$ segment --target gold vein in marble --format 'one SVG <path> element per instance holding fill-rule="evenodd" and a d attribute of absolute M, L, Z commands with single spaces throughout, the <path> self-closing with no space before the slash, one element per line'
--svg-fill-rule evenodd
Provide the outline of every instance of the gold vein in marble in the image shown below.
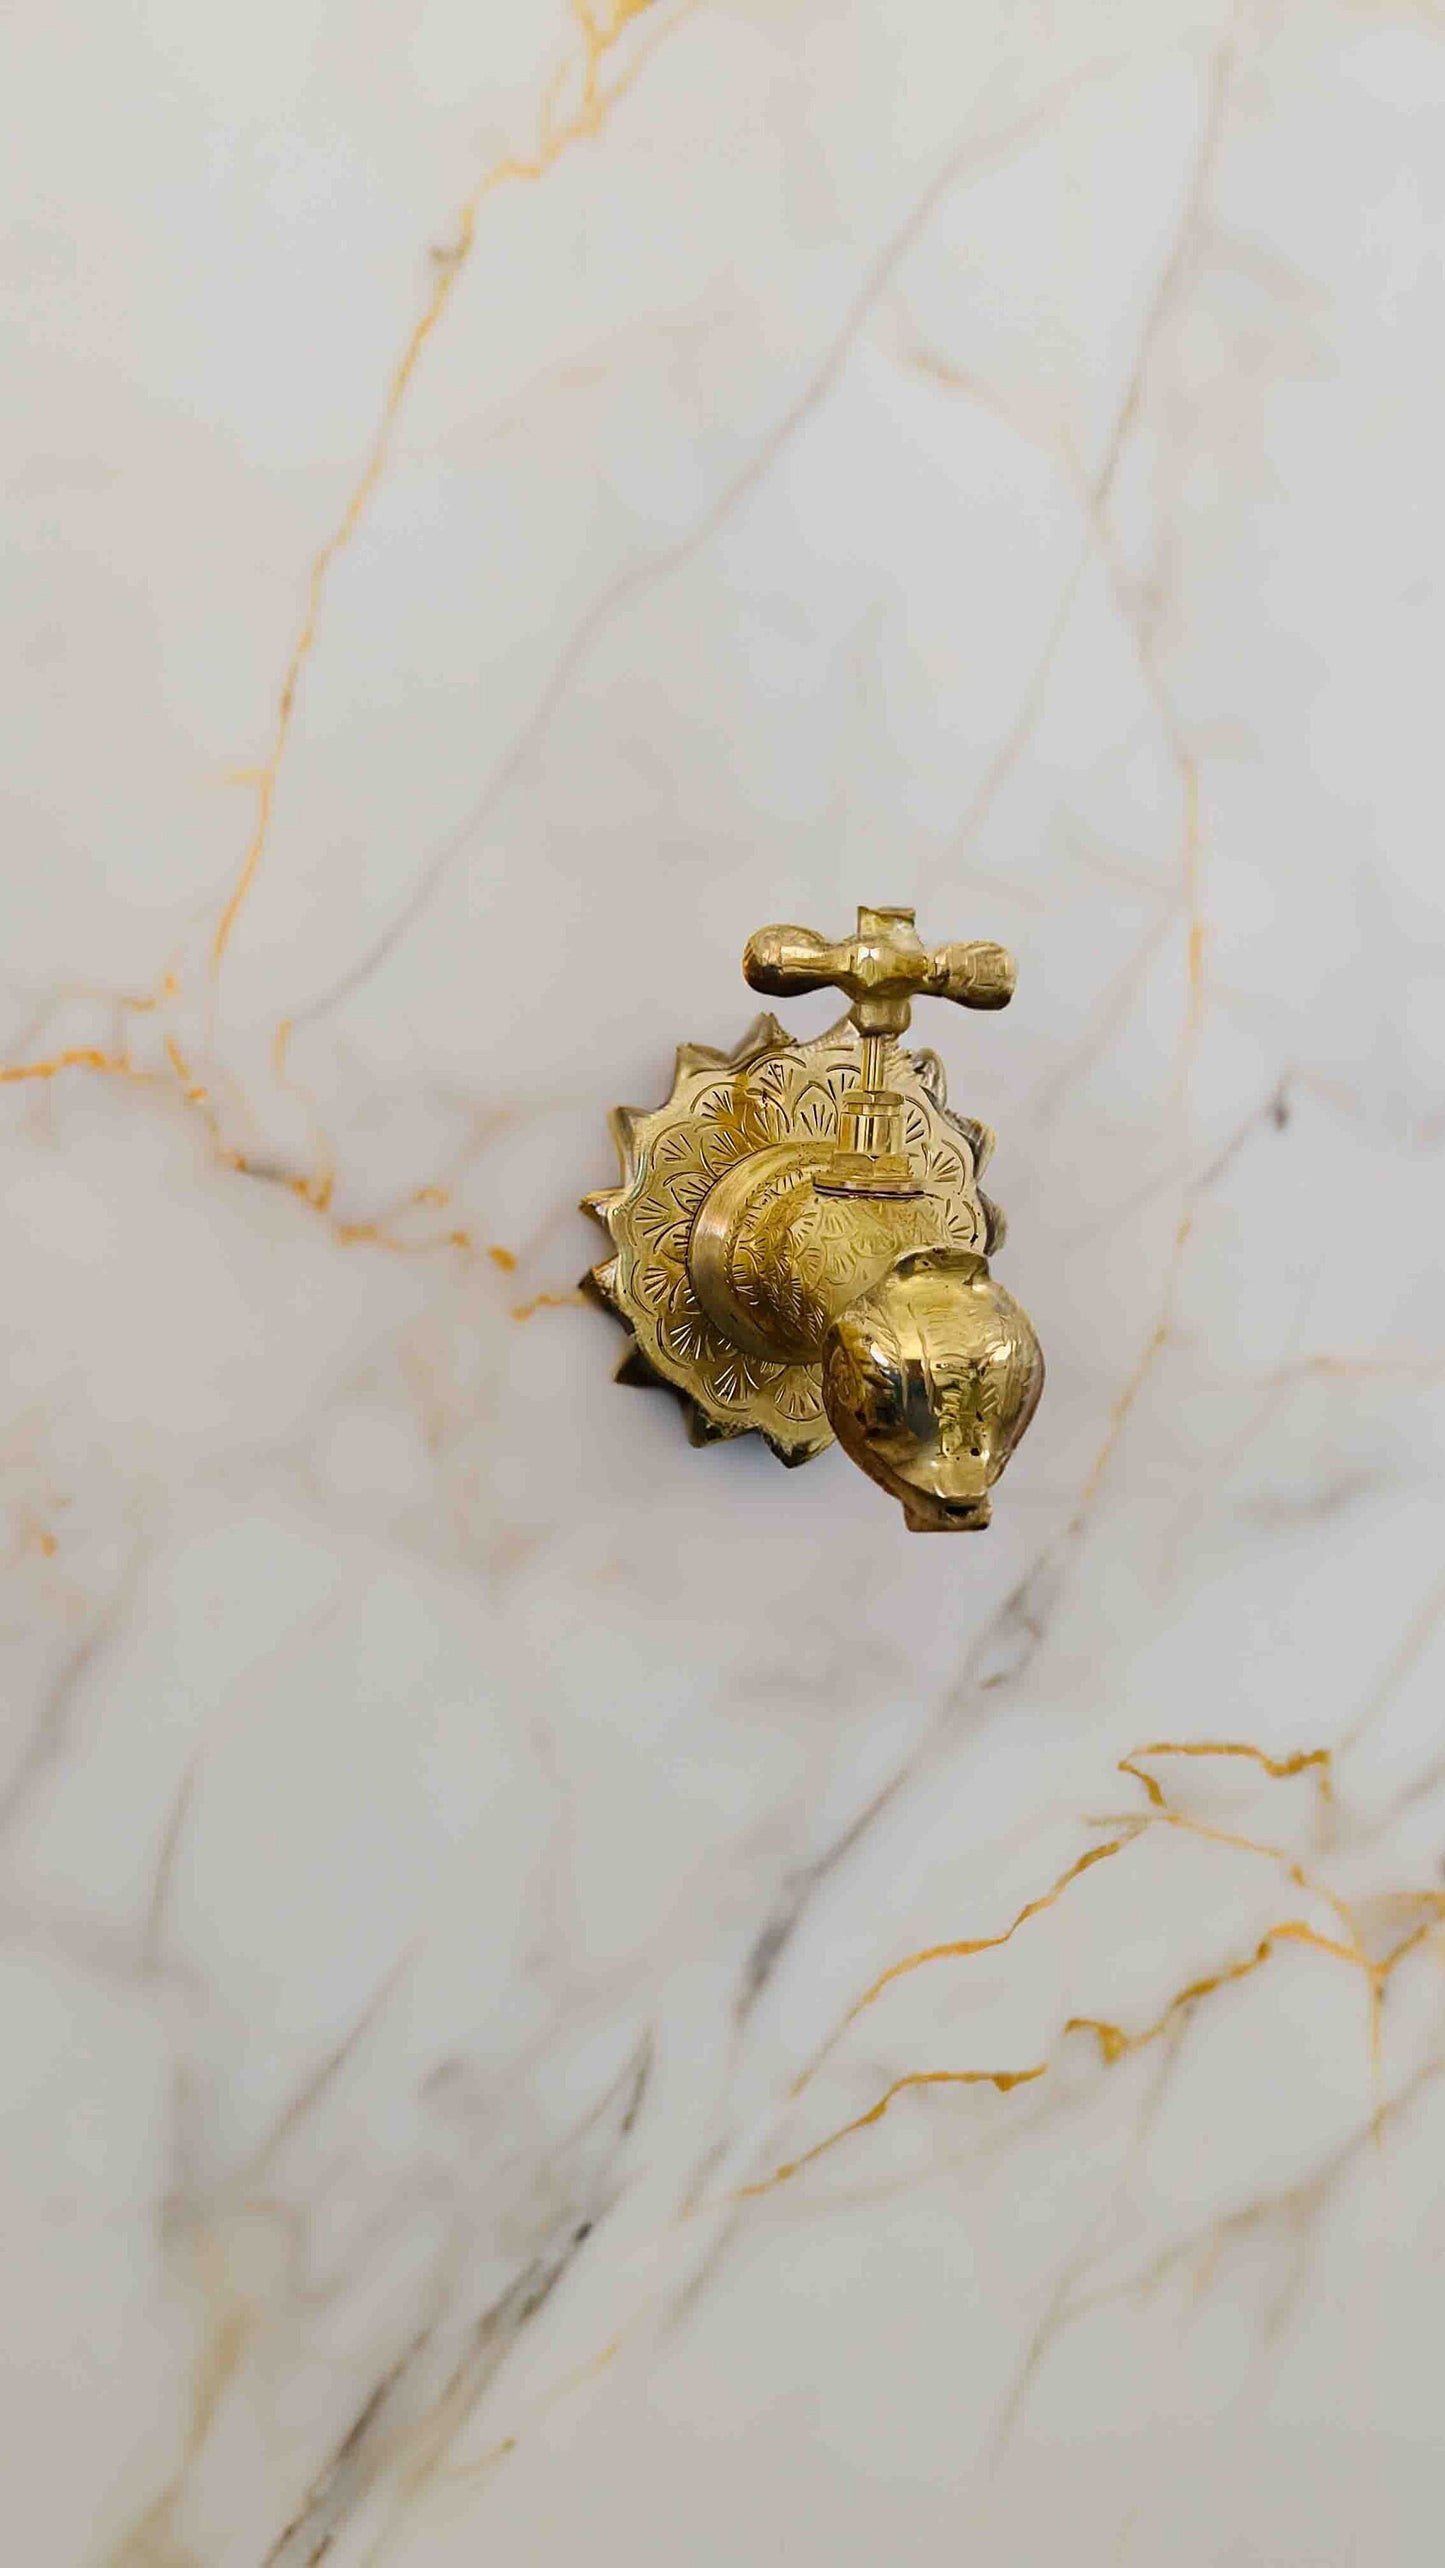
<path fill-rule="evenodd" d="M 102 1074 L 140 1078 L 147 1076 L 123 1055 L 106 1053 L 96 1047 L 73 1047 L 51 1056 L 28 1062 L 0 1066 L 0 1085 L 50 1080 L 73 1068 L 86 1068 Z"/>
<path fill-rule="evenodd" d="M 72 1046 L 38 1058 L 0 1066 L 0 1087 L 50 1082 L 75 1069 L 172 1094 L 201 1114 L 217 1162 L 227 1169 L 265 1183 L 278 1184 L 324 1218 L 333 1237 L 342 1245 L 369 1244 L 400 1255 L 422 1255 L 442 1248 L 471 1251 L 477 1244 L 470 1229 L 456 1227 L 408 1239 L 396 1227 L 409 1213 L 424 1208 L 446 1208 L 451 1202 L 450 1189 L 433 1181 L 412 1189 L 387 1215 L 364 1221 L 344 1221 L 331 1212 L 335 1178 L 334 1159 L 323 1139 L 324 1158 L 318 1174 L 291 1173 L 251 1157 L 223 1140 L 219 1108 L 174 1035 L 167 1034 L 154 1067 L 136 1060 L 127 1050 L 108 1051 L 98 1046 Z M 122 999 L 121 1007 L 139 1013 L 151 1011 L 177 992 L 170 974 L 151 999 Z M 499 1264 L 516 1263 L 510 1251 L 487 1251 Z M 283 1077 L 280 1084 L 294 1088 L 294 1083 Z"/>
<path fill-rule="evenodd" d="M 811 2082 L 853 2022 L 901 1978 L 935 1962 L 969 1957 L 1007 1945 L 1026 1923 L 1054 1906 L 1086 1871 L 1123 1853 L 1154 1827 L 1165 1825 L 1226 1849 L 1252 1854 L 1281 1866 L 1289 1883 L 1328 1906 L 1344 1930 L 1336 1937 L 1296 1915 L 1275 1919 L 1249 1950 L 1186 1982 L 1144 2027 L 1130 2028 L 1104 2016 L 1070 2015 L 1059 2028 L 1061 2041 L 1077 2033 L 1092 2034 L 1105 2067 L 1156 2042 L 1207 1998 L 1256 1974 L 1285 1946 L 1302 1946 L 1361 1973 L 1366 1985 L 1372 2070 L 1379 2078 L 1381 2013 L 1387 1987 L 1397 1968 L 1445 1924 L 1445 1892 L 1418 1887 L 1392 1896 L 1383 1905 L 1408 1912 L 1411 1923 L 1375 1956 L 1368 1951 L 1360 1911 L 1316 1878 L 1282 1846 L 1211 1825 L 1175 1807 L 1143 1762 L 1168 1757 L 1248 1760 L 1272 1782 L 1313 1774 L 1322 1807 L 1331 1800 L 1331 1751 L 1321 1747 L 1276 1758 L 1249 1741 L 1160 1741 L 1135 1749 L 1117 1766 L 1145 1791 L 1149 1807 L 1123 1816 L 1118 1834 L 1075 1859 L 1046 1890 L 1024 1904 L 1006 1928 L 991 1936 L 951 1940 L 907 1954 L 873 1980 L 793 2087 L 795 2097 Z M 872 2106 L 754 2183 L 736 2189 L 727 2199 L 739 2202 L 768 2194 L 849 2138 L 881 2121 L 900 2095 L 941 2085 L 992 2085 L 1001 2095 L 1044 2077 L 1055 2062 L 1048 2058 L 1015 2068 L 911 2071 L 893 2080 Z M 1378 2130 L 1389 2103 L 1380 2097 L 1370 2123 Z"/>
<path fill-rule="evenodd" d="M 587 1298 L 580 1289 L 574 1288 L 558 1292 L 541 1291 L 523 1303 L 513 1306 L 510 1315 L 515 1322 L 527 1322 L 540 1311 L 584 1306 Z"/>
<path fill-rule="evenodd" d="M 1271 1780 L 1291 1779 L 1305 1771 L 1314 1770 L 1322 1802 L 1334 1799 L 1331 1778 L 1332 1750 L 1318 1747 L 1276 1759 L 1251 1742 L 1195 1741 L 1189 1742 L 1156 1742 L 1134 1750 L 1118 1763 L 1118 1770 L 1141 1783 L 1153 1807 L 1164 1810 L 1170 1806 L 1159 1782 L 1145 1770 L 1143 1760 L 1170 1756 L 1244 1759 L 1256 1763 Z"/>
<path fill-rule="evenodd" d="M 460 206 L 454 241 L 434 255 L 435 271 L 429 295 L 396 363 L 365 461 L 334 530 L 314 556 L 308 574 L 303 614 L 281 685 L 270 749 L 264 763 L 246 776 L 256 792 L 255 820 L 242 865 L 213 935 L 210 962 L 213 982 L 262 863 L 269 837 L 278 782 L 290 740 L 302 672 L 316 644 L 327 584 L 334 562 L 355 535 L 389 462 L 397 424 L 426 344 L 442 320 L 475 244 L 477 220 L 483 203 L 504 186 L 538 182 L 573 144 L 595 137 L 642 67 L 638 59 L 609 84 L 602 79 L 605 62 L 629 28 L 656 0 L 615 0 L 599 15 L 588 0 L 571 0 L 570 16 L 581 37 L 581 52 L 563 61 L 543 96 L 532 153 L 506 156 L 487 169 Z M 575 83 L 575 104 L 562 114 L 561 99 Z"/>
<path fill-rule="evenodd" d="M 210 961 L 212 992 L 234 930 L 266 852 L 280 775 L 290 741 L 302 672 L 315 646 L 330 570 L 357 530 L 388 463 L 400 415 L 423 351 L 441 320 L 474 245 L 477 219 L 484 201 L 505 185 L 539 181 L 573 144 L 594 138 L 643 68 L 646 56 L 640 53 L 610 82 L 604 76 L 607 60 L 633 24 L 656 0 L 613 0 L 600 12 L 590 0 L 569 0 L 568 14 L 581 42 L 562 61 L 543 95 L 531 154 L 508 155 L 488 168 L 461 204 L 454 241 L 434 255 L 435 273 L 429 296 L 395 366 L 365 461 L 335 529 L 311 561 L 301 622 L 283 677 L 269 752 L 263 764 L 235 773 L 256 795 L 255 820 L 243 861 L 212 938 Z M 323 1137 L 320 1166 L 314 1175 L 294 1176 L 264 1168 L 221 1140 L 219 1116 L 171 1037 L 164 1039 L 164 1058 L 187 1104 L 202 1109 L 219 1161 L 239 1172 L 280 1182 L 320 1213 L 328 1216 L 335 1182 L 334 1159 Z M 164 1086 L 167 1073 L 134 1063 L 128 1052 L 81 1045 L 40 1060 L 0 1066 L 0 1085 L 48 1080 L 74 1068 Z M 412 1250 L 473 1246 L 470 1233 L 458 1230 L 418 1244 L 397 1239 L 381 1223 L 333 1224 L 340 1241 Z M 180 995 L 177 975 L 167 970 L 153 993 L 119 1003 L 128 1011 L 147 1014 Z M 278 1079 L 286 1086 L 284 1062 L 292 1024 L 278 1027 L 275 1056 Z M 408 1204 L 438 1199 L 438 1190 L 426 1186 Z"/>

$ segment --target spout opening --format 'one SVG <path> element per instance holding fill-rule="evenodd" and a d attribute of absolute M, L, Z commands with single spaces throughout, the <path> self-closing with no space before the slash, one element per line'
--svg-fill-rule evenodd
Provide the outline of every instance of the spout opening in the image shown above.
<path fill-rule="evenodd" d="M 946 1531 L 955 1532 L 987 1529 L 991 1521 L 992 1509 L 987 1495 L 979 1499 L 953 1501 L 911 1490 L 902 1500 L 905 1525 L 910 1532 Z"/>

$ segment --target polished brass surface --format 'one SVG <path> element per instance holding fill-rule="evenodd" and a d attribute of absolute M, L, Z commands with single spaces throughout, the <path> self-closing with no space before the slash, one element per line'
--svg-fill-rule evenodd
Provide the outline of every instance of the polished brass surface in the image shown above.
<path fill-rule="evenodd" d="M 776 995 L 793 995 L 830 985 L 851 998 L 850 1020 L 864 1040 L 860 1085 L 840 1133 L 840 1158 L 824 1183 L 830 1192 L 896 1193 L 907 1189 L 910 1175 L 897 1119 L 898 1095 L 885 1085 L 889 1047 L 910 1025 L 912 1000 L 927 994 L 975 1008 L 996 1009 L 1008 1003 L 1016 981 L 1013 961 L 1004 948 L 984 941 L 926 949 L 918 937 L 911 909 L 859 907 L 855 937 L 832 945 L 810 928 L 777 924 L 757 931 L 749 940 L 743 958 L 744 977 L 754 989 Z"/>
<path fill-rule="evenodd" d="M 1027 1314 L 991 1277 L 986 1257 L 940 1249 L 903 1254 L 874 1288 L 842 1310 L 823 1343 L 822 1373 L 825 1408 L 840 1443 L 865 1472 L 900 1500 L 911 1530 L 979 1530 L 990 1521 L 989 1492 L 1034 1413 L 1044 1383 L 1042 1354 Z"/>
<path fill-rule="evenodd" d="M 796 1043 L 774 1017 L 762 1016 L 731 1055 L 687 1045 L 678 1050 L 672 1095 L 654 1112 L 621 1108 L 611 1118 L 624 1181 L 585 1200 L 610 1233 L 612 1250 L 589 1281 L 632 1330 L 636 1344 L 622 1368 L 628 1380 L 666 1383 L 687 1396 L 691 1431 L 700 1442 L 758 1430 L 785 1462 L 802 1463 L 834 1440 L 823 1406 L 818 1359 L 793 1358 L 782 1344 L 769 1355 L 719 1326 L 702 1297 L 691 1251 L 712 1189 L 733 1169 L 752 1167 L 759 1155 L 791 1143 L 828 1167 L 836 1158 L 840 1120 L 859 1081 L 860 1043 L 846 1019 L 812 1042 Z M 1001 1220 L 976 1183 L 993 1143 L 987 1129 L 946 1112 L 941 1069 L 932 1054 L 899 1055 L 892 1065 L 908 1149 L 947 1243 L 962 1248 L 983 1246 L 1000 1235 Z M 751 1209 L 751 1189 L 745 1184 L 739 1215 Z"/>
<path fill-rule="evenodd" d="M 1012 959 L 1000 945 L 978 942 L 944 945 L 929 952 L 918 938 L 911 909 L 860 907 L 855 937 L 832 945 L 812 930 L 790 925 L 764 927 L 750 938 L 744 954 L 743 973 L 752 988 L 774 995 L 792 995 L 833 985 L 851 998 L 851 1019 L 864 1037 L 896 1037 L 909 1028 L 912 998 L 925 995 L 941 996 L 968 1007 L 994 1009 L 1008 1004 L 1016 982 Z"/>
<path fill-rule="evenodd" d="M 948 1111 L 937 1057 L 900 1048 L 916 997 L 943 996 L 972 1007 L 1001 1007 L 1013 992 L 1013 962 L 1000 946 L 974 943 L 925 949 L 908 910 L 860 908 L 856 936 L 835 945 L 797 926 L 766 928 L 749 940 L 743 970 L 754 987 L 782 993 L 835 985 L 851 1000 L 849 1017 L 812 1042 L 794 1042 L 773 1016 L 759 1018 L 733 1054 L 681 1046 L 670 1097 L 653 1112 L 619 1108 L 612 1117 L 623 1182 L 585 1200 L 610 1233 L 611 1253 L 588 1279 L 634 1336 L 620 1379 L 670 1386 L 684 1396 L 697 1442 L 759 1431 L 785 1463 L 802 1463 L 834 1440 L 900 1503 L 913 1530 L 967 1529 L 988 1523 L 988 1492 L 1032 1415 L 1042 1382 L 1042 1359 L 1027 1317 L 991 1278 L 986 1255 L 1002 1240 L 1003 1220 L 976 1182 L 994 1141 L 986 1127 Z"/>
<path fill-rule="evenodd" d="M 819 1188 L 837 1157 L 836 1146 L 791 1144 L 759 1152 L 720 1178 L 696 1214 L 688 1261 L 695 1287 L 708 1316 L 735 1342 L 764 1357 L 816 1364 L 832 1322 L 847 1305 L 880 1281 L 905 1248 L 943 1244 L 936 1200 L 922 1187 L 845 1204 Z"/>

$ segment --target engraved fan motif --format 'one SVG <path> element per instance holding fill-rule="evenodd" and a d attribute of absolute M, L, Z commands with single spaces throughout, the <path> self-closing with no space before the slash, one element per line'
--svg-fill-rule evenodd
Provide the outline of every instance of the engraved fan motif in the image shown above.
<path fill-rule="evenodd" d="M 778 1143 L 831 1144 L 837 1137 L 841 1107 L 860 1076 L 861 1044 L 847 1017 L 814 1042 L 795 1043 L 772 1014 L 763 1014 L 730 1055 L 687 1044 L 678 1049 L 672 1093 L 654 1112 L 617 1108 L 611 1120 L 622 1168 L 622 1184 L 586 1197 L 583 1204 L 610 1232 L 613 1252 L 586 1279 L 633 1335 L 617 1378 L 676 1389 L 689 1407 L 689 1430 L 696 1443 L 758 1431 L 784 1463 L 799 1464 L 832 1443 L 817 1364 L 773 1362 L 738 1349 L 715 1328 L 698 1301 L 688 1273 L 688 1242 L 696 1212 L 716 1180 L 741 1159 Z M 899 1051 L 889 1059 L 889 1080 L 906 1101 L 905 1142 L 914 1165 L 936 1196 L 947 1242 L 962 1249 L 991 1248 L 1002 1235 L 1002 1218 L 975 1182 L 994 1145 L 988 1128 L 947 1112 L 942 1068 L 934 1054 Z"/>

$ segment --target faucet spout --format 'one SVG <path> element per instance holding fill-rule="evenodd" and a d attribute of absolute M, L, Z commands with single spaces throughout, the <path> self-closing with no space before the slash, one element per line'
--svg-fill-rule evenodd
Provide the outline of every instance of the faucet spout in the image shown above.
<path fill-rule="evenodd" d="M 1022 1307 L 991 1277 L 986 1256 L 925 1247 L 901 1254 L 878 1283 L 849 1304 L 834 1321 L 822 1350 L 822 1389 L 827 1415 L 841 1446 L 866 1474 L 899 1500 L 911 1530 L 978 1530 L 990 1523 L 990 1491 L 1032 1418 L 1042 1390 L 1044 1370 L 1039 1342 Z"/>

